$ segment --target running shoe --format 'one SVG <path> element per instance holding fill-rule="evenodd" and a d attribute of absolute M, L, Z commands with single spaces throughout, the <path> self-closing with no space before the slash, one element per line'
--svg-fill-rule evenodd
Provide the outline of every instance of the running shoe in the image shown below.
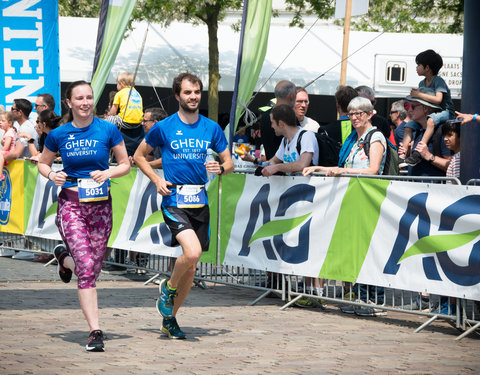
<path fill-rule="evenodd" d="M 124 263 L 127 266 L 129 266 L 126 272 L 129 273 L 136 273 L 136 270 L 137 264 L 129 259 L 126 259 Z"/>
<path fill-rule="evenodd" d="M 175 317 L 170 317 L 172 318 L 164 318 L 163 321 L 162 326 L 162 330 L 169 338 L 174 339 L 186 339 L 186 335 L 179 327 Z"/>
<path fill-rule="evenodd" d="M 87 351 L 96 352 L 103 352 L 105 351 L 104 346 L 103 340 L 104 340 L 103 332 L 100 330 L 93 330 L 95 331 L 91 331 L 89 336 L 87 346 L 86 344 L 86 349 Z"/>
<path fill-rule="evenodd" d="M 307 297 L 302 297 L 295 302 L 294 305 L 298 307 L 305 307 L 320 308 L 324 308 L 323 304 L 324 302 L 323 300 L 319 300 Z"/>
<path fill-rule="evenodd" d="M 72 277 L 72 272 L 70 269 L 63 267 L 63 262 L 66 257 L 69 256 L 69 252 L 67 248 L 66 248 L 64 244 L 60 244 L 55 247 L 54 252 L 55 257 L 57 261 L 57 272 L 61 280 L 65 283 L 69 283 Z"/>
<path fill-rule="evenodd" d="M 167 279 L 162 279 L 159 285 L 159 289 L 160 295 L 156 302 L 156 306 L 157 310 L 162 317 L 167 318 L 172 318 L 173 312 L 174 301 L 174 297 L 176 297 L 176 290 L 170 290 L 167 286 Z"/>
<path fill-rule="evenodd" d="M 372 317 L 388 315 L 386 311 L 378 308 L 370 307 L 360 307 L 354 310 L 355 315 L 360 316 L 367 316 Z"/>
<path fill-rule="evenodd" d="M 404 159 L 403 163 L 401 163 L 399 164 L 399 168 L 404 168 L 410 166 L 415 166 L 420 163 L 423 159 L 419 152 L 414 150 L 410 156 Z"/>

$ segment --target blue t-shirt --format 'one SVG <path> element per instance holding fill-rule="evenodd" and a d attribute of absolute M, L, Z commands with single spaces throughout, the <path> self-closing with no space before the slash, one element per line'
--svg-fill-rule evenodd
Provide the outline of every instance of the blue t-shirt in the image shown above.
<path fill-rule="evenodd" d="M 439 76 L 435 76 L 429 86 L 426 86 L 425 79 L 419 83 L 419 88 L 424 87 L 431 89 L 435 92 L 442 92 L 443 96 L 442 101 L 439 106 L 444 110 L 448 110 L 450 114 L 450 118 L 455 118 L 455 111 L 453 102 L 451 97 L 451 93 L 449 88 L 443 78 Z"/>
<path fill-rule="evenodd" d="M 65 124 L 51 131 L 45 140 L 45 147 L 49 150 L 55 153 L 59 151 L 62 158 L 63 170 L 69 177 L 82 178 L 90 178 L 90 172 L 97 170 L 107 170 L 109 167 L 109 155 L 110 149 L 123 141 L 123 137 L 115 125 L 95 117 L 89 126 L 82 128 L 74 127 L 71 122 Z M 67 182 L 63 186 L 64 188 L 78 185 L 77 183 Z"/>
<path fill-rule="evenodd" d="M 228 146 L 227 140 L 219 125 L 213 121 L 199 114 L 199 119 L 193 124 L 189 124 L 182 122 L 177 112 L 176 113 L 155 124 L 145 137 L 145 141 L 153 148 L 160 147 L 162 155 L 162 167 L 164 172 L 165 180 L 178 185 L 184 184 L 199 185 L 206 184 L 208 180 L 205 166 L 206 152 L 209 148 L 218 153 L 225 151 Z M 174 189 L 172 194 L 163 198 L 162 205 L 167 206 L 176 206 L 176 192 Z"/>

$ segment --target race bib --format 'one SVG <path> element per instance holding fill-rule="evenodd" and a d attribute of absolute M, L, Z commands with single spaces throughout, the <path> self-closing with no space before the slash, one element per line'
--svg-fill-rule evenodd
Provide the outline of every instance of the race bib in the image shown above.
<path fill-rule="evenodd" d="M 206 194 L 205 190 L 204 185 L 177 185 L 177 207 L 182 208 L 199 208 L 205 206 L 206 202 Z"/>
<path fill-rule="evenodd" d="M 106 181 L 102 183 L 98 183 L 91 179 L 78 179 L 78 184 L 79 202 L 88 202 L 108 200 L 108 186 Z"/>

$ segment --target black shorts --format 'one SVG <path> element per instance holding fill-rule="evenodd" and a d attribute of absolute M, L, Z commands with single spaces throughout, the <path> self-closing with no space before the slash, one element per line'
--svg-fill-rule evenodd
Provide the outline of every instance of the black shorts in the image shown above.
<path fill-rule="evenodd" d="M 208 204 L 199 208 L 179 208 L 175 206 L 161 207 L 164 220 L 172 234 L 172 246 L 178 245 L 178 242 L 175 237 L 181 232 L 187 229 L 192 229 L 196 234 L 202 247 L 202 251 L 208 251 L 210 239 L 210 225 L 209 221 L 210 217 Z"/>

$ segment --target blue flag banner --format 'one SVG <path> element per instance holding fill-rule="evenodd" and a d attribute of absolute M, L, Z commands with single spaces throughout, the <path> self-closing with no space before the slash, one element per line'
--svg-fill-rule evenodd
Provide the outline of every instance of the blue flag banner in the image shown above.
<path fill-rule="evenodd" d="M 54 97 L 56 104 L 55 112 L 60 113 L 60 80 L 59 57 L 58 12 L 58 3 L 54 0 L 2 0 L 0 4 L 0 28 L 1 32 L 0 43 L 0 58 L 3 63 L 0 68 L 0 104 L 10 110 L 14 99 L 25 98 L 33 103 L 38 94 L 49 93 Z"/>

